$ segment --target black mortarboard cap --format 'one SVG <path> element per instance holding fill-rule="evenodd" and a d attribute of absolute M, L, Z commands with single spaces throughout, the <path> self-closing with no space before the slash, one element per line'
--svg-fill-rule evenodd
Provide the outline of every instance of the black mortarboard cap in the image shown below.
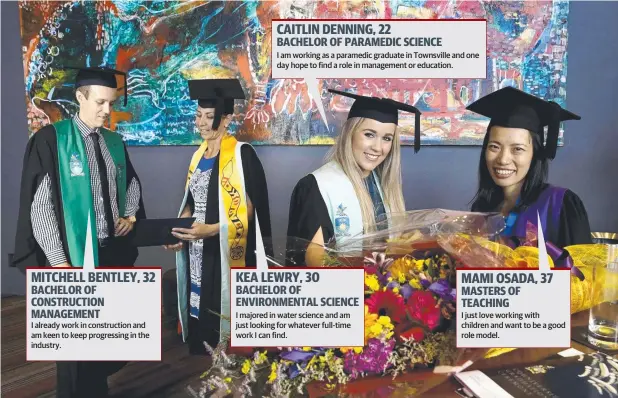
<path fill-rule="evenodd" d="M 490 118 L 490 125 L 512 128 L 519 128 L 526 129 L 540 136 L 542 142 L 544 137 L 544 127 L 548 126 L 547 139 L 544 148 L 546 157 L 553 160 L 556 154 L 560 122 L 568 120 L 581 120 L 580 116 L 564 109 L 554 102 L 545 100 L 512 87 L 505 87 L 483 97 L 469 105 L 466 109 Z"/>
<path fill-rule="evenodd" d="M 398 124 L 398 120 L 399 110 L 409 112 L 415 114 L 415 124 L 414 147 L 415 152 L 420 151 L 420 118 L 421 112 L 414 106 L 387 98 L 371 97 L 354 94 L 348 92 L 330 89 L 329 92 L 345 96 L 355 100 L 348 114 L 347 118 L 358 117 L 366 118 L 378 121 L 384 123 L 391 123 Z"/>
<path fill-rule="evenodd" d="M 239 80 L 237 79 L 201 79 L 199 80 L 189 80 L 189 92 L 191 100 L 198 100 L 198 105 L 203 108 L 215 108 L 215 119 L 213 122 L 213 128 L 218 129 L 222 114 L 233 114 L 234 110 L 234 101 L 237 99 L 246 99 L 245 93 Z"/>
<path fill-rule="evenodd" d="M 75 81 L 75 87 L 76 89 L 83 86 L 95 85 L 108 87 L 118 89 L 116 75 L 122 75 L 124 82 L 124 105 L 127 105 L 128 86 L 127 85 L 127 73 L 106 67 L 72 67 L 68 66 L 64 69 L 69 69 L 78 70 L 78 71 Z"/>

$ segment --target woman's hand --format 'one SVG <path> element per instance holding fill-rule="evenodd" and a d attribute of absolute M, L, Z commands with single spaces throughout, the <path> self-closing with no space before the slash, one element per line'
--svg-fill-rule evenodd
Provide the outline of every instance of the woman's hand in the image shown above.
<path fill-rule="evenodd" d="M 175 252 L 176 252 L 182 249 L 183 245 L 183 242 L 178 242 L 177 244 L 169 245 L 163 245 L 163 248 L 166 250 L 171 250 Z"/>
<path fill-rule="evenodd" d="M 182 228 L 176 228 L 172 229 L 172 235 L 179 239 L 186 241 L 193 241 L 208 238 L 217 235 L 219 232 L 219 224 L 212 224 L 194 223 L 190 229 Z"/>

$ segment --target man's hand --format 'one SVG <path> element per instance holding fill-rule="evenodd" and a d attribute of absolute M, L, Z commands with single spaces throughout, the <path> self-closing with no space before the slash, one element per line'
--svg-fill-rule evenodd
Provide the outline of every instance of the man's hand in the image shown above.
<path fill-rule="evenodd" d="M 128 234 L 133 228 L 134 224 L 135 223 L 126 218 L 119 218 L 116 223 L 115 228 L 115 235 L 118 236 L 124 236 Z"/>
<path fill-rule="evenodd" d="M 63 262 L 65 263 L 58 264 L 51 267 L 58 268 L 70 268 L 71 266 L 68 262 Z"/>
<path fill-rule="evenodd" d="M 172 229 L 172 235 L 179 239 L 186 241 L 193 241 L 208 238 L 217 235 L 219 232 L 219 223 L 213 224 L 194 223 L 190 229 L 182 228 L 176 228 Z"/>

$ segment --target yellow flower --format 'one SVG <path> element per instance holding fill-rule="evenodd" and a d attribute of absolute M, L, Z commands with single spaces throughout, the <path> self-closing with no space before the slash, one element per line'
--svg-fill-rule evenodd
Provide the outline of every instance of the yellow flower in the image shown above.
<path fill-rule="evenodd" d="M 241 370 L 243 374 L 248 374 L 251 368 L 251 361 L 247 359 L 247 360 L 244 361 L 243 365 Z"/>
<path fill-rule="evenodd" d="M 271 366 L 271 372 L 268 379 L 268 382 L 271 383 L 275 381 L 277 374 L 277 363 L 275 362 L 273 362 Z"/>
<path fill-rule="evenodd" d="M 409 273 L 413 268 L 413 260 L 409 257 L 401 257 L 393 262 L 390 268 L 391 275 L 402 283 L 405 282 L 406 278 L 409 274 Z"/>
<path fill-rule="evenodd" d="M 259 365 L 265 362 L 266 362 L 267 358 L 267 351 L 263 351 L 265 352 L 260 353 L 257 359 L 255 359 L 254 363 L 257 365 Z"/>
<path fill-rule="evenodd" d="M 378 279 L 376 275 L 365 275 L 365 285 L 372 291 L 377 291 L 380 289 L 380 285 Z"/>
<path fill-rule="evenodd" d="M 422 271 L 426 262 L 425 260 L 416 260 L 414 270 L 418 272 Z"/>
<path fill-rule="evenodd" d="M 395 287 L 392 289 L 393 293 L 398 294 L 399 292 L 399 288 L 397 287 Z"/>
<path fill-rule="evenodd" d="M 223 380 L 227 383 L 228 383 L 232 381 L 231 377 L 228 377 Z"/>
<path fill-rule="evenodd" d="M 409 283 L 412 287 L 416 289 L 420 289 L 421 287 L 420 283 L 418 279 L 412 279 Z"/>
<path fill-rule="evenodd" d="M 305 351 L 311 351 L 312 348 L 310 347 L 302 347 L 302 350 Z"/>
<path fill-rule="evenodd" d="M 368 339 L 377 337 L 381 336 L 382 332 L 386 330 L 392 330 L 393 326 L 391 322 L 389 317 L 385 316 L 380 317 L 376 314 L 370 313 L 368 306 L 365 306 L 365 344 L 367 344 Z"/>
<path fill-rule="evenodd" d="M 340 347 L 339 350 L 344 354 L 351 350 L 358 354 L 362 353 L 363 349 L 363 347 Z M 337 358 L 335 361 L 338 363 L 341 362 L 341 358 Z"/>
<path fill-rule="evenodd" d="M 382 332 L 383 328 L 383 326 L 379 323 L 375 323 L 370 327 L 370 331 L 371 333 L 374 337 L 378 335 Z"/>

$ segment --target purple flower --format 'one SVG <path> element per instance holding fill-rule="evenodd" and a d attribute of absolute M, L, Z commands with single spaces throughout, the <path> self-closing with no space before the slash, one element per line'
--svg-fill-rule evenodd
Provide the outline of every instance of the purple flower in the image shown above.
<path fill-rule="evenodd" d="M 294 363 L 305 362 L 309 360 L 318 353 L 314 351 L 306 351 L 292 350 L 290 351 L 281 352 L 280 357 L 283 359 L 294 362 Z"/>
<path fill-rule="evenodd" d="M 388 359 L 390 354 L 394 348 L 395 340 L 391 339 L 386 342 L 374 338 L 369 340 L 362 353 L 357 354 L 352 351 L 348 351 L 344 357 L 344 370 L 349 374 L 351 379 L 358 378 L 363 373 L 370 373 L 377 374 L 382 372 L 388 367 Z"/>
<path fill-rule="evenodd" d="M 298 364 L 293 364 L 289 367 L 288 372 L 289 378 L 292 379 L 296 377 L 300 374 L 300 368 Z M 304 363 L 302 366 L 303 368 L 307 366 Z"/>
<path fill-rule="evenodd" d="M 456 289 L 451 288 L 447 280 L 441 279 L 429 286 L 428 290 L 436 294 L 441 298 L 446 301 L 455 301 Z"/>
<path fill-rule="evenodd" d="M 420 278 L 420 283 L 423 289 L 427 289 L 431 284 L 432 283 L 428 280 L 423 278 Z"/>
<path fill-rule="evenodd" d="M 413 289 L 411 285 L 407 283 L 400 288 L 400 292 L 401 294 L 404 298 L 406 300 L 409 298 L 413 291 Z"/>
<path fill-rule="evenodd" d="M 387 273 L 378 273 L 377 275 L 380 286 L 386 286 L 388 283 L 389 285 L 388 279 L 391 275 L 390 272 L 385 272 Z"/>
<path fill-rule="evenodd" d="M 397 287 L 400 287 L 398 282 L 394 281 L 387 283 L 387 288 L 391 290 Z"/>

